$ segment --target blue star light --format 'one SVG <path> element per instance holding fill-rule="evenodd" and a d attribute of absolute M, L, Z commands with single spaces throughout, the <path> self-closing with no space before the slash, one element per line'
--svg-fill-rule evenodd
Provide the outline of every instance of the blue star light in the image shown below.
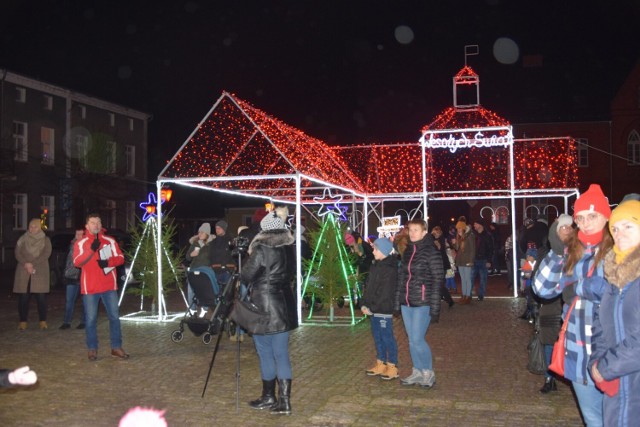
<path fill-rule="evenodd" d="M 342 200 L 343 196 L 339 195 L 333 196 L 330 189 L 326 188 L 325 187 L 322 197 L 315 197 L 313 198 L 315 202 L 320 204 L 321 206 L 318 212 L 318 217 L 324 217 L 325 215 L 332 214 L 337 218 L 342 221 L 347 221 L 346 211 L 349 209 L 345 206 L 338 205 Z"/>

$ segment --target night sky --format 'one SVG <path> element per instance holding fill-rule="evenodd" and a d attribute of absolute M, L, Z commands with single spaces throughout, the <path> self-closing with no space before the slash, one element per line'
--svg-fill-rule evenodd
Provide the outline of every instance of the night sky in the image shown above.
<path fill-rule="evenodd" d="M 481 104 L 514 122 L 607 118 L 609 102 L 640 55 L 638 28 L 640 9 L 637 1 L 517 1 L 495 0 L 457 1 L 225 1 L 136 1 L 4 0 L 0 20 L 0 67 L 151 113 L 149 175 L 152 181 L 225 89 L 266 112 L 330 144 L 417 141 L 422 126 L 430 122 L 441 110 L 452 104 L 452 78 L 464 65 L 464 45 L 479 44 L 480 55 L 468 57 L 468 62 L 481 77 Z"/>

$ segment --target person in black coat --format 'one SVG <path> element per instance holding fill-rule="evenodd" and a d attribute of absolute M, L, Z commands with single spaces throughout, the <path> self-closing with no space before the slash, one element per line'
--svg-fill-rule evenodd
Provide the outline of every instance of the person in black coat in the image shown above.
<path fill-rule="evenodd" d="M 442 259 L 434 244 L 433 237 L 428 234 L 426 221 L 421 220 L 411 220 L 406 224 L 409 231 L 409 241 L 403 253 L 394 307 L 396 311 L 401 310 L 402 316 L 409 342 L 409 348 L 413 365 L 412 374 L 400 381 L 404 385 L 418 384 L 425 387 L 431 388 L 435 382 L 435 376 L 431 350 L 425 338 L 430 323 L 439 321 L 441 295 L 440 291 L 444 278 L 444 273 Z"/>
<path fill-rule="evenodd" d="M 436 247 L 442 258 L 443 265 L 443 269 L 445 272 L 451 268 L 451 263 L 448 256 L 446 251 L 447 243 L 440 226 L 435 226 L 431 233 L 434 239 L 434 243 Z M 442 281 L 441 292 L 442 298 L 446 301 L 450 308 L 454 305 L 454 302 L 449 291 L 445 285 L 445 281 Z"/>
<path fill-rule="evenodd" d="M 295 239 L 286 227 L 283 220 L 274 213 L 270 213 L 261 220 L 261 231 L 251 243 L 248 251 L 249 256 L 242 269 L 241 280 L 249 285 L 249 300 L 262 311 L 270 314 L 269 324 L 265 335 L 254 335 L 253 338 L 260 361 L 260 366 L 263 388 L 261 397 L 248 403 L 254 409 L 268 409 L 275 414 L 291 415 L 290 394 L 291 390 L 292 372 L 288 348 L 289 332 L 298 327 L 298 321 L 295 300 L 291 285 L 295 264 L 291 249 Z M 279 387 L 278 399 L 275 398 L 275 389 L 276 379 Z"/>
<path fill-rule="evenodd" d="M 387 380 L 398 378 L 398 371 L 397 367 L 398 359 L 397 343 L 393 331 L 393 320 L 394 300 L 396 291 L 398 263 L 397 258 L 393 255 L 394 251 L 392 242 L 387 238 L 377 238 L 373 244 L 373 252 L 374 260 L 370 267 L 364 294 L 361 301 L 361 309 L 363 313 L 371 317 L 371 328 L 376 348 L 376 364 L 365 372 L 371 376 L 380 375 L 382 379 Z"/>

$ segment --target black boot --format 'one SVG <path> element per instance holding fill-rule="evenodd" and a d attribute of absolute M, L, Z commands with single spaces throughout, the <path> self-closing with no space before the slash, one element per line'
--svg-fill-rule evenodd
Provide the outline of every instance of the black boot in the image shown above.
<path fill-rule="evenodd" d="M 543 386 L 539 391 L 540 391 L 540 393 L 546 394 L 552 391 L 557 391 L 557 387 L 556 383 L 555 378 L 551 377 L 547 377 Z"/>
<path fill-rule="evenodd" d="M 255 409 L 261 410 L 266 409 L 270 409 L 276 405 L 275 390 L 275 386 L 276 380 L 274 379 L 272 380 L 262 380 L 263 386 L 262 394 L 260 398 L 249 402 L 249 406 Z"/>
<path fill-rule="evenodd" d="M 290 396 L 291 390 L 291 379 L 281 380 L 283 379 L 278 379 L 278 386 L 279 390 L 278 397 L 278 401 L 275 406 L 271 408 L 271 414 L 278 415 L 278 414 L 287 415 L 291 414 Z"/>

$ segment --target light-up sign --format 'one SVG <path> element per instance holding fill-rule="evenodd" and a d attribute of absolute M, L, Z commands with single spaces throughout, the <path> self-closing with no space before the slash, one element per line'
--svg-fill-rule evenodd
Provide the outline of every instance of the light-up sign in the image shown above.
<path fill-rule="evenodd" d="M 449 149 L 451 153 L 455 153 L 459 148 L 484 147 L 508 147 L 513 144 L 513 136 L 511 127 L 501 127 L 497 128 L 479 128 L 473 136 L 467 138 L 467 133 L 471 134 L 472 130 L 459 132 L 459 138 L 455 137 L 453 132 L 450 133 L 448 138 L 443 138 L 435 137 L 436 133 L 441 135 L 442 131 L 428 131 L 421 137 L 420 141 L 424 147 L 436 149 L 439 148 L 445 148 Z M 488 136 L 487 131 L 499 131 Z"/>
<path fill-rule="evenodd" d="M 378 234 L 379 232 L 379 237 L 390 237 L 398 232 L 402 227 L 401 222 L 401 218 L 398 214 L 398 216 L 388 217 L 383 217 L 381 226 L 377 228 Z"/>

